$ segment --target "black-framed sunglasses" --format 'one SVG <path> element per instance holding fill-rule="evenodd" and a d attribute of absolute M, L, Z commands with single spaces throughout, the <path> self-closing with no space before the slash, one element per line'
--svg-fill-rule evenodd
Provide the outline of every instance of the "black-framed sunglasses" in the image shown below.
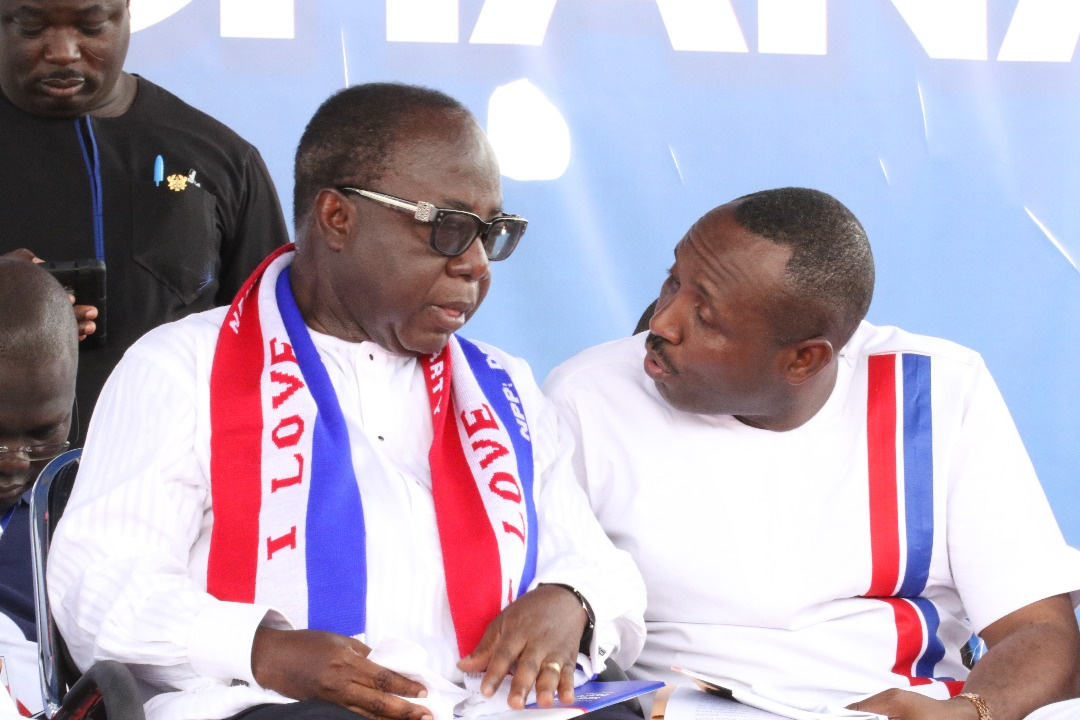
<path fill-rule="evenodd" d="M 413 202 L 382 193 L 348 186 L 337 186 L 339 191 L 358 195 L 397 210 L 411 213 L 415 220 L 433 225 L 429 243 L 434 250 L 445 256 L 455 257 L 464 253 L 479 235 L 489 261 L 505 260 L 513 252 L 529 224 L 526 219 L 512 215 L 498 216 L 488 223 L 473 213 L 460 210 L 439 208 L 427 202 Z"/>

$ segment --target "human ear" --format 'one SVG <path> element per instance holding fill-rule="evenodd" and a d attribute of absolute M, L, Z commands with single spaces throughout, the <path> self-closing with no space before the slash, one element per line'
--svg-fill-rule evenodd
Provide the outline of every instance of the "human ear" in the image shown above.
<path fill-rule="evenodd" d="M 834 357 L 834 351 L 832 345 L 826 338 L 817 337 L 797 343 L 789 348 L 789 360 L 785 369 L 786 378 L 790 384 L 799 385 L 813 378 L 822 370 L 830 365 Z"/>
<path fill-rule="evenodd" d="M 315 221 L 318 227 L 320 236 L 332 251 L 340 251 L 345 245 L 352 224 L 354 220 L 355 209 L 338 191 L 327 188 L 318 193 L 313 204 L 313 212 Z"/>

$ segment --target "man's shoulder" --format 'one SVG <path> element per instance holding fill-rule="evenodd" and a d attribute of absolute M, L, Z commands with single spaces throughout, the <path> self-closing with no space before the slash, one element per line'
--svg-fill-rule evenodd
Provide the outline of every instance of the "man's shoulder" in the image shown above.
<path fill-rule="evenodd" d="M 145 358 L 149 356 L 182 358 L 195 357 L 212 351 L 229 307 L 222 306 L 201 312 L 188 315 L 180 319 L 160 325 L 149 331 L 133 344 L 125 354 L 125 359 Z"/>
<path fill-rule="evenodd" d="M 616 387 L 624 380 L 636 385 L 647 379 L 642 368 L 644 353 L 644 333 L 638 335 L 622 338 L 592 346 L 571 357 L 553 369 L 544 382 L 545 393 L 558 394 L 571 387 Z"/>
<path fill-rule="evenodd" d="M 222 145 L 247 152 L 255 150 L 254 146 L 223 122 L 188 103 L 167 89 L 141 76 L 136 76 L 138 83 L 136 98 L 130 111 L 131 119 L 142 123 L 148 118 L 168 129 L 175 131 L 187 130 L 194 136 L 204 138 L 207 145 Z"/>
<path fill-rule="evenodd" d="M 948 364 L 960 367 L 980 367 L 983 363 L 981 355 L 976 351 L 955 342 L 943 338 L 910 332 L 894 326 L 878 326 L 864 321 L 840 353 L 842 357 L 860 360 L 870 356 L 892 354 L 908 354 L 929 356 L 940 364 Z"/>
<path fill-rule="evenodd" d="M 599 373 L 617 372 L 619 368 L 640 367 L 644 354 L 644 333 L 610 341 L 590 347 L 571 357 L 553 369 L 546 383 L 562 383 L 581 376 L 593 376 Z"/>

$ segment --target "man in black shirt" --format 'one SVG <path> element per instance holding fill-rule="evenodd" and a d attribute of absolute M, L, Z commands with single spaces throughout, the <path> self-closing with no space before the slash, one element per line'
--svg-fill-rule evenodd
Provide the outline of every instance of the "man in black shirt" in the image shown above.
<path fill-rule="evenodd" d="M 230 301 L 248 274 L 272 249 L 288 241 L 288 233 L 270 176 L 257 150 L 224 125 L 143 78 L 122 71 L 130 34 L 128 0 L 0 0 L 0 188 L 0 254 L 22 249 L 19 254 L 59 261 L 98 259 L 106 263 L 106 303 L 107 336 L 100 346 L 81 349 L 77 390 L 79 428 L 74 434 L 81 440 L 101 386 L 124 351 L 143 333 L 162 323 Z M 83 333 L 93 329 L 94 312 L 75 299 Z"/>

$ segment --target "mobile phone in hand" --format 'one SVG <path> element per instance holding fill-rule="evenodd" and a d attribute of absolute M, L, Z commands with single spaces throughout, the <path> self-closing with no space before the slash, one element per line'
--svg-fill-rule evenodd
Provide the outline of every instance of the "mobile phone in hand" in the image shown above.
<path fill-rule="evenodd" d="M 89 335 L 80 343 L 81 347 L 93 348 L 102 345 L 106 339 L 106 267 L 104 261 L 97 259 L 85 259 L 69 261 L 46 261 L 42 266 L 51 274 L 58 279 L 68 292 L 75 295 L 75 305 L 93 305 L 99 312 L 94 320 L 96 327 L 95 332 Z"/>

